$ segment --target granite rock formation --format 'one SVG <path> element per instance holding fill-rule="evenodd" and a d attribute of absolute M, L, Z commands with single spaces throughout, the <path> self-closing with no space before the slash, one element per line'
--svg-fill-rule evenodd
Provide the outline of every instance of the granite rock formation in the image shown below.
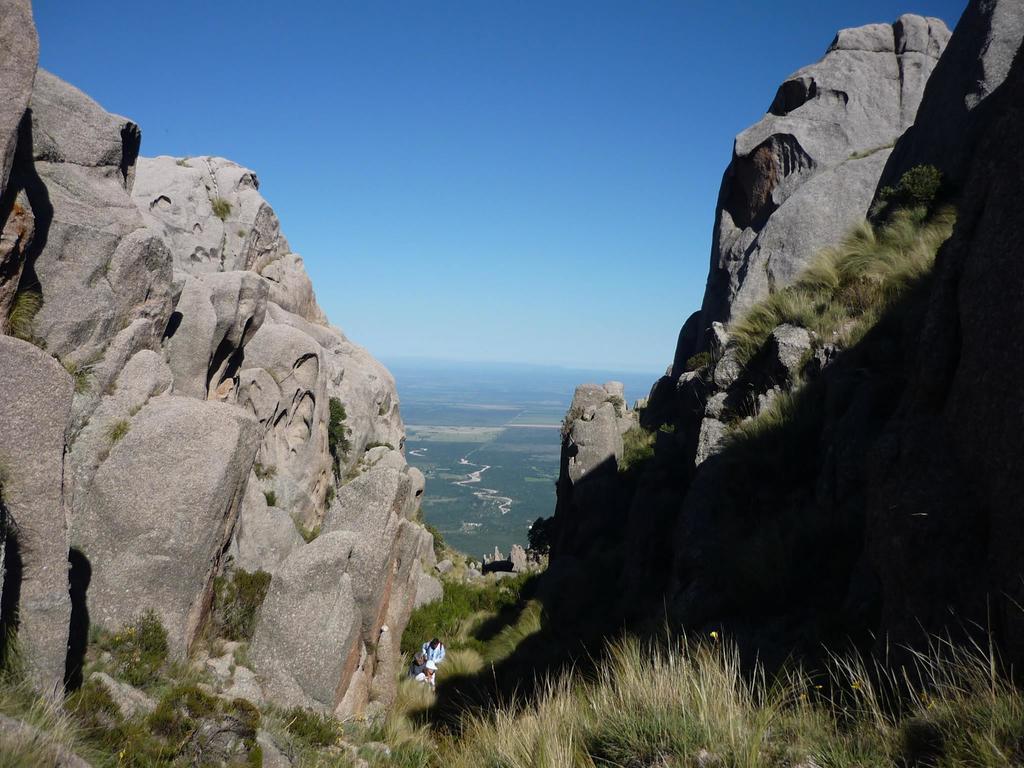
<path fill-rule="evenodd" d="M 986 630 L 1014 666 L 1024 659 L 1020 614 L 1019 465 L 1023 430 L 1013 388 L 1020 355 L 1021 302 L 1012 288 L 1020 283 L 1020 126 L 1024 74 L 1019 3 L 973 0 L 925 87 L 923 79 L 945 41 L 940 23 L 905 17 L 893 27 L 876 26 L 839 34 L 827 58 L 841 54 L 869 74 L 875 61 L 912 52 L 920 79 L 885 78 L 885 89 L 900 82 L 921 100 L 914 126 L 898 137 L 914 110 L 882 112 L 896 142 L 885 177 L 876 177 L 889 150 L 883 148 L 857 209 L 862 222 L 870 200 L 913 164 L 935 164 L 951 182 L 940 192 L 958 211 L 952 235 L 938 251 L 933 270 L 914 278 L 900 298 L 861 335 L 822 338 L 796 323 L 782 322 L 767 331 L 756 349 L 741 349 L 729 326 L 714 321 L 739 314 L 744 287 L 725 295 L 729 311 L 692 321 L 681 335 L 680 348 L 687 355 L 655 385 L 638 418 L 653 440 L 653 456 L 636 470 L 601 474 L 586 504 L 587 476 L 559 490 L 549 579 L 557 592 L 603 579 L 601 612 L 611 617 L 609 632 L 625 624 L 659 634 L 667 621 L 691 631 L 729 633 L 747 658 L 773 664 L 796 655 L 813 658 L 829 647 L 891 652 L 927 642 L 928 633 L 987 642 Z M 773 111 L 787 112 L 793 99 L 825 99 L 824 81 L 814 77 L 815 87 L 798 79 L 780 91 Z M 832 245 L 834 235 L 820 230 L 805 242 L 816 251 Z M 789 281 L 806 265 L 802 256 L 787 263 Z M 726 204 L 715 227 L 718 239 L 729 210 Z M 810 234 L 817 208 L 806 206 Z M 791 198 L 768 217 L 763 234 Z M 721 278 L 714 263 L 708 289 Z M 859 183 L 835 176 L 836 186 Z"/>
<path fill-rule="evenodd" d="M 874 24 L 840 31 L 821 60 L 794 73 L 781 84 L 764 118 L 736 136 L 732 160 L 724 174 L 716 210 L 709 275 L 701 310 L 687 324 L 681 335 L 672 374 L 679 376 L 688 357 L 705 346 L 705 333 L 714 321 L 726 323 L 775 290 L 791 283 L 819 249 L 833 244 L 867 213 L 879 178 L 894 143 L 913 122 L 926 84 L 950 36 L 942 20 L 907 14 L 891 24 Z"/>
<path fill-rule="evenodd" d="M 114 630 L 146 610 L 154 610 L 167 631 L 172 657 L 184 658 L 210 623 L 217 598 L 215 583 L 242 571 L 271 573 L 268 596 L 257 623 L 253 654 L 255 673 L 239 683 L 257 699 L 270 696 L 348 715 L 362 712 L 371 698 L 386 706 L 400 658 L 398 640 L 434 559 L 431 536 L 417 523 L 424 476 L 405 464 L 403 426 L 393 379 L 383 366 L 326 321 L 300 257 L 292 252 L 253 172 L 221 157 L 140 158 L 141 129 L 129 119 L 110 114 L 82 92 L 36 66 L 36 42 L 29 3 L 5 0 L 0 25 L 0 62 L 3 229 L 0 251 L 0 354 L 4 380 L 0 393 L 0 506 L 12 585 L 17 556 L 20 593 L 5 596 L 17 623 L 35 686 L 49 693 L 59 692 L 77 660 L 68 652 L 70 624 L 82 631 L 82 619 Z M 81 606 L 69 598 L 69 553 L 72 585 L 89 583 Z M 330 648 L 319 648 L 322 628 L 332 628 Z"/>

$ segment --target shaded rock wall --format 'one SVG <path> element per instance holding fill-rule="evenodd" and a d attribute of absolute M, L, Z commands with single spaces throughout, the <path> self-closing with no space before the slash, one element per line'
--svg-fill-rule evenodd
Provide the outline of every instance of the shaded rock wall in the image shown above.
<path fill-rule="evenodd" d="M 1022 171 L 1018 149 L 1024 81 L 1019 3 L 972 1 L 927 86 L 916 125 L 898 141 L 891 156 L 901 162 L 933 162 L 949 172 L 959 214 L 953 236 L 939 251 L 933 275 L 922 281 L 862 339 L 847 350 L 803 336 L 790 326 L 779 326 L 746 365 L 732 358 L 727 327 L 713 326 L 699 334 L 710 355 L 700 371 L 676 371 L 658 381 L 639 419 L 647 428 L 671 427 L 656 434 L 654 456 L 639 472 L 611 475 L 590 505 L 565 505 L 560 491 L 551 571 L 565 583 L 604 580 L 603 609 L 614 621 L 659 632 L 664 622 L 702 632 L 725 630 L 739 640 L 748 657 L 776 663 L 795 653 L 813 657 L 828 646 L 894 651 L 901 644 L 922 644 L 930 631 L 957 637 L 982 635 L 989 628 L 1014 665 L 1024 659 L 1021 618 L 1020 472 L 1023 427 L 1013 388 L 1020 355 L 1021 303 L 1018 291 L 1022 218 L 1016 202 Z M 763 409 L 788 390 L 784 428 L 740 446 L 715 441 L 716 425 Z M 569 499 L 578 501 L 585 478 L 572 487 Z M 689 328 L 690 344 L 696 344 L 696 320 Z"/>

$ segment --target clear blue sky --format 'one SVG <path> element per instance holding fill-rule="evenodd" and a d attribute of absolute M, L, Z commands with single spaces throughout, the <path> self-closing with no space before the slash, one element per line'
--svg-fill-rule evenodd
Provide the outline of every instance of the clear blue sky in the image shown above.
<path fill-rule="evenodd" d="M 149 2 L 134 0 L 35 0 L 42 65 L 86 91 L 109 110 L 129 116 L 143 127 L 143 154 L 224 155 L 255 170 L 293 248 L 304 256 L 322 305 L 332 321 L 380 357 L 404 356 L 532 362 L 659 373 L 670 360 L 680 323 L 700 302 L 707 270 L 715 199 L 735 133 L 761 117 L 786 74 L 821 57 L 837 29 L 916 12 L 939 16 L 953 27 L 965 0 L 780 0 L 761 2 L 658 0 L 494 0 L 321 2 L 244 0 Z"/>

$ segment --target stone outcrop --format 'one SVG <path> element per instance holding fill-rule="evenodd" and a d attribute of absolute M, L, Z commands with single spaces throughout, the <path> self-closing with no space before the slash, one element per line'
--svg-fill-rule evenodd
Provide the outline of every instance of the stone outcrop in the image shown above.
<path fill-rule="evenodd" d="M 359 713 L 372 696 L 386 705 L 400 659 L 398 640 L 418 595 L 437 596 L 424 571 L 434 566 L 431 536 L 417 522 L 424 477 L 404 463 L 404 433 L 394 381 L 383 365 L 325 320 L 301 260 L 291 249 L 253 171 L 220 157 L 140 158 L 141 130 L 131 120 L 110 114 L 81 91 L 36 67 L 37 46 L 28 3 L 2 0 L 0 22 L 0 171 L 0 330 L 20 337 L 0 335 L 0 461 L 8 556 L 25 542 L 20 598 L 10 591 L 3 604 L 19 608 L 19 638 L 31 647 L 32 682 L 48 692 L 59 691 L 85 637 L 69 637 L 69 624 L 83 634 L 89 622 L 112 629 L 153 609 L 167 630 L 172 656 L 184 657 L 209 623 L 217 579 L 240 569 L 271 573 L 271 585 L 254 649 L 255 668 L 234 686 L 256 698 L 260 682 L 287 701 Z M 323 628 L 338 632 L 322 656 Z"/>
<path fill-rule="evenodd" d="M 717 204 L 709 276 L 701 309 L 682 331 L 672 373 L 678 378 L 688 357 L 703 348 L 706 331 L 714 321 L 728 322 L 774 290 L 789 284 L 819 250 L 835 243 L 866 214 L 892 145 L 913 122 L 927 81 L 950 35 L 942 20 L 906 14 L 892 24 L 875 24 L 840 31 L 821 61 L 792 73 L 782 84 L 763 119 L 736 136 L 732 160 L 724 175 Z"/>
<path fill-rule="evenodd" d="M 636 412 L 626 407 L 623 384 L 610 381 L 604 385 L 586 384 L 577 387 L 570 407 L 563 421 L 559 476 L 556 483 L 557 499 L 556 516 L 559 520 L 559 538 L 583 549 L 590 541 L 602 538 L 614 523 L 612 519 L 618 500 L 618 463 L 623 454 L 623 435 L 638 423 Z"/>

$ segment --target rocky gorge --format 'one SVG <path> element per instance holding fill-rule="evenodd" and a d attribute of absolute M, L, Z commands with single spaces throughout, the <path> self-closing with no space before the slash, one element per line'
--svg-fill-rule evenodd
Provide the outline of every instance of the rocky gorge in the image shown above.
<path fill-rule="evenodd" d="M 263 573 L 265 590 L 242 675 L 256 679 L 266 700 L 347 716 L 387 707 L 396 687 L 399 638 L 419 595 L 437 593 L 431 537 L 417 521 L 424 477 L 403 459 L 404 430 L 393 378 L 383 366 L 325 319 L 300 256 L 291 250 L 253 172 L 221 157 L 140 157 L 142 129 L 37 66 L 38 46 L 28 0 L 5 0 L 0 6 L 0 129 L 3 151 L 0 256 L 0 492 L 5 557 L 1 620 L 9 653 L 15 642 L 33 689 L 55 698 L 79 684 L 86 637 L 100 628 L 115 631 L 151 611 L 165 630 L 171 659 L 184 659 L 211 636 L 211 624 L 237 579 Z"/>
<path fill-rule="evenodd" d="M 916 15 L 839 31 L 819 61 L 795 71 L 767 98 L 764 118 L 737 135 L 716 203 L 707 284 L 700 308 L 687 307 L 667 372 L 631 407 L 619 382 L 579 385 L 563 422 L 556 509 L 529 530 L 529 544 L 474 560 L 446 545 L 421 518 L 425 476 L 405 461 L 405 431 L 393 376 L 325 317 L 301 257 L 292 250 L 254 172 L 220 156 L 144 157 L 142 129 L 41 67 L 30 0 L 0 0 L 0 715 L 0 765 L 363 768 L 374 766 L 582 766 L 851 768 L 855 766 L 1007 766 L 1024 762 L 1022 543 L 1018 516 L 1024 432 L 1016 390 L 1022 318 L 1020 197 L 1024 16 L 1019 0 L 971 0 L 952 33 L 942 20 Z M 431 636 L 443 637 L 448 653 L 434 686 L 404 678 L 408 661 Z"/>

